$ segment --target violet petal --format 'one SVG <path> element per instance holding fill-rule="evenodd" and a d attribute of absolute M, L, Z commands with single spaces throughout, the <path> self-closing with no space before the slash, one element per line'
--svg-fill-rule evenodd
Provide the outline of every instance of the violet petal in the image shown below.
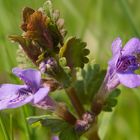
<path fill-rule="evenodd" d="M 39 89 L 41 80 L 41 73 L 38 71 L 34 69 L 29 69 L 23 70 L 19 68 L 14 68 L 12 71 L 15 75 L 22 79 L 25 83 L 27 85 L 31 88 L 33 92 L 35 92 Z"/>
<path fill-rule="evenodd" d="M 48 88 L 46 87 L 44 88 L 40 88 L 34 95 L 33 105 L 34 104 L 36 104 L 45 98 L 48 94 L 50 90 L 49 86 Z"/>
<path fill-rule="evenodd" d="M 35 106 L 39 108 L 47 110 L 47 109 L 54 110 L 56 107 L 56 103 L 55 102 L 51 97 L 47 96 L 45 98 L 36 104 L 32 104 Z"/>
<path fill-rule="evenodd" d="M 7 108 L 16 108 L 24 105 L 32 101 L 33 99 L 33 95 L 28 96 L 28 97 L 25 95 L 26 96 L 18 97 L 15 99 L 17 101 L 12 100 L 14 101 L 9 100 L 11 101 L 9 102 Z"/>
<path fill-rule="evenodd" d="M 114 74 L 113 78 L 112 76 L 111 79 L 108 79 L 107 86 L 108 90 L 110 91 L 115 88 L 120 84 L 119 78 L 117 74 Z"/>
<path fill-rule="evenodd" d="M 59 140 L 59 137 L 57 136 L 52 136 L 52 140 Z"/>
<path fill-rule="evenodd" d="M 120 54 L 120 52 L 122 48 L 122 41 L 119 37 L 115 39 L 112 44 L 112 52 L 113 56 L 117 55 L 119 52 Z"/>
<path fill-rule="evenodd" d="M 14 99 L 16 97 L 19 90 L 19 89 L 28 87 L 24 85 L 20 85 L 8 84 L 3 84 L 1 85 L 0 86 L 0 102 L 1 100 L 10 99 Z"/>
<path fill-rule="evenodd" d="M 122 55 L 132 55 L 136 53 L 140 53 L 140 39 L 136 38 L 133 38 L 129 40 L 124 47 L 122 53 Z"/>
<path fill-rule="evenodd" d="M 111 60 L 110 59 L 108 63 L 109 65 L 109 69 L 108 69 L 110 72 L 111 73 L 114 71 L 115 67 L 119 57 L 120 57 L 122 48 L 122 42 L 120 38 L 118 38 L 114 40 L 112 44 L 112 52 L 113 56 Z"/>
<path fill-rule="evenodd" d="M 31 98 L 32 97 L 27 94 L 29 93 L 22 95 L 24 94 L 20 94 L 20 89 L 27 88 L 27 86 L 23 85 L 6 84 L 5 84 L 4 84 L 0 86 L 0 110 L 8 108 L 15 108 L 23 105 L 31 101 L 33 97 Z"/>
<path fill-rule="evenodd" d="M 131 72 L 132 73 L 122 73 L 124 74 L 119 73 L 117 74 L 119 78 L 121 84 L 125 85 L 126 87 L 133 88 L 140 86 L 140 75 L 135 74 Z"/>

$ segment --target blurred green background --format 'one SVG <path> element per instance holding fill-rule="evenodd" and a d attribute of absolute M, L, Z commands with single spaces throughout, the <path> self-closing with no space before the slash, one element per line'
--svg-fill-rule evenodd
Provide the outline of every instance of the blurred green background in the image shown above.
<path fill-rule="evenodd" d="M 72 35 L 80 37 L 85 41 L 86 41 L 91 51 L 90 58 L 91 60 L 101 64 L 102 68 L 106 68 L 107 62 L 111 56 L 111 43 L 116 37 L 120 36 L 124 43 L 134 36 L 140 37 L 140 1 L 138 0 L 73 0 L 53 0 L 54 7 L 60 10 L 62 16 L 65 20 L 65 26 L 68 31 L 68 35 Z M 112 113 L 102 113 L 100 116 L 100 129 L 99 134 L 103 140 L 140 140 L 140 96 L 139 89 L 128 89 L 123 87 L 119 87 L 122 89 L 122 93 L 119 98 L 117 106 Z M 12 82 L 16 82 L 11 75 L 11 69 L 17 65 L 16 60 L 16 51 L 18 47 L 17 44 L 13 44 L 8 40 L 8 35 L 21 33 L 19 26 L 21 23 L 21 13 L 22 9 L 26 6 L 31 7 L 36 9 L 42 6 L 45 0 L 0 0 L 0 83 Z M 9 134 L 12 138 L 12 130 L 14 133 L 15 140 L 29 140 L 29 136 L 24 134 L 28 131 L 30 131 L 28 125 L 25 125 L 25 117 L 31 115 L 38 112 L 38 110 L 36 110 L 32 107 L 27 107 L 5 111 L 1 111 L 1 117 L 0 121 L 4 120 Z M 46 129 L 39 127 L 32 129 L 32 140 L 46 140 Z M 0 129 L 0 140 L 4 140 L 4 135 L 1 126 Z"/>

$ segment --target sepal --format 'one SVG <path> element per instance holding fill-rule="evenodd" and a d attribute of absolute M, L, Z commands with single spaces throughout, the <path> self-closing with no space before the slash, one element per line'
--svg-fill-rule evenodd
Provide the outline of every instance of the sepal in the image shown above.
<path fill-rule="evenodd" d="M 107 112 L 111 112 L 114 106 L 115 107 L 117 104 L 117 98 L 120 94 L 122 92 L 118 89 L 116 89 L 112 91 L 107 98 L 105 102 L 102 110 Z"/>

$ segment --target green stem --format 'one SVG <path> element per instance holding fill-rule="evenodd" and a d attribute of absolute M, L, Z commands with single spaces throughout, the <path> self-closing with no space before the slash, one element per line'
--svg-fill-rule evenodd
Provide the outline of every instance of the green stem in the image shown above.
<path fill-rule="evenodd" d="M 76 119 L 73 115 L 73 114 L 70 113 L 67 108 L 64 104 L 58 103 L 56 106 L 55 112 L 54 113 L 59 116 L 59 117 L 63 119 L 69 123 L 73 125 L 76 123 Z"/>
<path fill-rule="evenodd" d="M 5 124 L 2 118 L 2 115 L 0 113 L 0 124 L 5 138 L 5 140 L 10 140 L 10 138 L 8 132 L 7 132 Z"/>
<path fill-rule="evenodd" d="M 135 34 L 140 37 L 140 33 L 134 20 L 133 15 L 126 0 L 119 0 L 120 4 L 120 5 L 122 8 L 124 13 L 127 18 L 133 29 Z"/>
<path fill-rule="evenodd" d="M 100 140 L 98 133 L 98 126 L 97 119 L 95 119 L 90 129 L 86 132 L 85 136 L 86 136 L 88 140 Z"/>
<path fill-rule="evenodd" d="M 76 111 L 80 119 L 82 116 L 85 112 L 85 110 L 78 97 L 77 97 L 75 89 L 72 87 L 68 89 L 66 89 L 66 91 Z"/>
<path fill-rule="evenodd" d="M 98 92 L 94 98 L 92 103 L 91 110 L 94 116 L 91 128 L 89 129 L 86 135 L 88 139 L 89 140 L 94 140 L 92 139 L 96 140 L 100 140 L 99 136 L 98 135 L 98 119 L 97 121 L 98 116 L 101 112 L 106 98 L 108 96 L 107 92 L 108 94 L 108 88 L 106 87 L 106 83 L 108 79 L 107 76 L 108 78 L 108 74 L 107 74 Z"/>
<path fill-rule="evenodd" d="M 21 112 L 22 116 L 23 120 L 22 118 L 23 122 L 25 131 L 26 137 L 27 140 L 30 140 L 31 139 L 29 127 L 27 122 L 26 119 L 27 115 L 26 117 L 26 110 L 24 105 L 22 108 L 21 106 Z"/>
<path fill-rule="evenodd" d="M 10 116 L 10 139 L 13 140 L 14 140 L 13 131 L 13 117 L 11 113 Z"/>

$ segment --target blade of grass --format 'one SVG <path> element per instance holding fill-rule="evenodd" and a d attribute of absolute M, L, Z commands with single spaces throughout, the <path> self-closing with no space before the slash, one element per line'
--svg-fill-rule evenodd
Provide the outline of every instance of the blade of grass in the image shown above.
<path fill-rule="evenodd" d="M 5 140 L 10 140 L 10 138 L 8 133 L 6 129 L 5 123 L 4 123 L 1 113 L 0 114 L 0 124 L 5 138 Z"/>
<path fill-rule="evenodd" d="M 30 107 L 30 106 L 24 106 L 25 115 L 26 117 L 25 117 L 25 120 L 28 116 L 35 116 L 35 108 L 34 107 Z M 32 129 L 29 129 L 30 137 L 31 140 L 36 140 L 36 132 L 35 132 L 35 129 L 33 128 Z M 29 128 L 29 124 L 27 123 L 27 127 Z M 26 121 L 27 122 L 27 121 Z"/>
<path fill-rule="evenodd" d="M 21 106 L 21 111 L 23 123 L 25 131 L 26 139 L 27 140 L 31 140 L 30 130 L 27 122 L 26 119 L 27 115 L 26 117 L 26 109 L 24 105 L 22 108 Z"/>
<path fill-rule="evenodd" d="M 130 9 L 127 1 L 125 0 L 119 0 L 120 5 L 123 11 L 123 12 L 128 20 L 132 27 L 132 29 L 133 29 L 135 34 L 140 37 L 140 33 L 134 20 L 133 15 Z"/>
<path fill-rule="evenodd" d="M 14 140 L 13 131 L 13 117 L 11 113 L 10 116 L 10 139 L 13 140 Z"/>

